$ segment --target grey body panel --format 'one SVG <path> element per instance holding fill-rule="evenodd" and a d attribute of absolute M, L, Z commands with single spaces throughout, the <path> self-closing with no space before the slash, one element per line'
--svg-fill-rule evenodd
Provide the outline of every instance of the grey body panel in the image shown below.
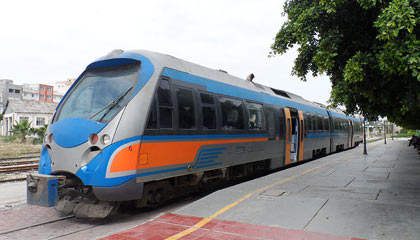
<path fill-rule="evenodd" d="M 93 146 L 87 141 L 80 145 L 71 148 L 67 148 L 60 146 L 54 142 L 48 144 L 49 148 L 47 147 L 52 163 L 52 172 L 59 172 L 61 171 L 75 174 L 79 169 L 89 163 L 100 151 L 91 151 Z M 109 135 L 112 139 L 119 122 L 119 121 L 124 111 L 124 107 L 107 125 L 107 126 L 98 133 L 99 139 L 105 134 Z M 104 144 L 100 141 L 94 146 L 102 149 L 110 145 L 108 144 Z M 46 135 L 50 133 L 48 128 Z"/>
<path fill-rule="evenodd" d="M 142 197 L 144 185 L 143 183 L 137 183 L 135 179 L 132 179 L 127 182 L 118 186 L 114 187 L 93 187 L 93 191 L 95 195 L 99 200 L 106 201 L 126 201 L 139 199 Z"/>

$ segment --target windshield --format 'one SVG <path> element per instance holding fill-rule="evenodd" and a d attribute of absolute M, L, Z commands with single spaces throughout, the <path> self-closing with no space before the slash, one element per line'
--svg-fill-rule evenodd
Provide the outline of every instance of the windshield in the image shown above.
<path fill-rule="evenodd" d="M 109 122 L 121 109 L 127 102 L 137 80 L 140 63 L 135 63 L 133 64 L 128 64 L 112 67 L 97 69 L 87 70 L 80 80 L 78 84 L 66 98 L 58 114 L 57 121 L 67 118 L 82 118 L 89 119 L 100 122 Z"/>

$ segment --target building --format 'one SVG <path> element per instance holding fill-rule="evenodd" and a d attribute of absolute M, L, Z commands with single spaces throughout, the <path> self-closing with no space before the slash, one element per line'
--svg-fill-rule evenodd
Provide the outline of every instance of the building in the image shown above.
<path fill-rule="evenodd" d="M 56 103 L 35 101 L 31 100 L 9 100 L 6 105 L 3 112 L 3 119 L 0 123 L 0 136 L 6 136 L 11 134 L 10 132 L 13 127 L 16 123 L 26 119 L 30 123 L 32 128 L 38 128 L 50 123 L 56 108 L 58 104 Z"/>
<path fill-rule="evenodd" d="M 72 85 L 75 82 L 76 78 L 68 78 L 67 80 L 61 81 L 57 81 L 53 84 L 54 86 L 54 91 L 53 102 L 60 102 L 61 100 Z"/>
<path fill-rule="evenodd" d="M 13 80 L 5 79 L 0 79 L 0 112 L 3 112 L 5 106 L 8 100 L 18 100 L 22 99 L 22 86 L 13 84 Z"/>
<path fill-rule="evenodd" d="M 23 84 L 22 91 L 23 91 L 22 100 L 26 100 L 39 101 L 39 84 Z"/>

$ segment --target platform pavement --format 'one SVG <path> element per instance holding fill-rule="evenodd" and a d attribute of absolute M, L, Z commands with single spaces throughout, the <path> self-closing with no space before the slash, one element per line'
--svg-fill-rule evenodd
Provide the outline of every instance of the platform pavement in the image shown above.
<path fill-rule="evenodd" d="M 250 226 L 259 226 L 263 228 L 281 229 L 296 233 L 293 239 L 348 239 L 352 237 L 368 239 L 420 239 L 420 160 L 416 151 L 411 146 L 409 149 L 407 140 L 389 140 L 386 145 L 381 141 L 368 144 L 368 155 L 363 155 L 363 147 L 360 146 L 354 149 L 335 154 L 224 189 L 215 192 L 197 201 L 170 214 L 182 217 L 187 216 L 196 221 L 188 225 L 182 224 L 169 236 L 175 235 L 172 239 L 194 239 L 219 239 L 202 237 L 196 234 L 206 230 L 214 234 L 225 234 L 226 239 L 292 239 L 290 238 L 271 238 L 252 236 L 234 235 L 230 232 L 213 231 L 206 225 L 216 221 L 225 221 Z M 143 234 L 146 224 L 118 234 L 109 236 L 104 239 L 130 239 L 127 233 L 136 234 L 136 228 Z M 148 224 L 167 223 L 158 219 Z M 304 233 L 317 233 L 320 235 L 305 235 Z M 332 236 L 344 236 L 336 238 Z"/>

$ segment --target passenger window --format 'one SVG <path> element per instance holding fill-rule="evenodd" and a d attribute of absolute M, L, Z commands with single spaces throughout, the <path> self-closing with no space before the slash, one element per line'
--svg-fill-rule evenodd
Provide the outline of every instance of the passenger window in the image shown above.
<path fill-rule="evenodd" d="M 222 123 L 223 129 L 244 129 L 243 108 L 243 104 L 241 100 L 227 98 L 225 97 L 220 97 L 221 108 L 222 112 Z"/>
<path fill-rule="evenodd" d="M 249 116 L 249 118 L 248 125 L 249 129 L 258 130 L 265 129 L 264 122 L 263 107 L 261 104 L 251 103 L 246 103 L 247 108 Z"/>
<path fill-rule="evenodd" d="M 147 129 L 157 129 L 157 123 L 158 125 L 157 117 L 157 113 L 156 100 L 154 100 L 151 108 L 152 108 L 150 112 L 148 120 Z"/>
<path fill-rule="evenodd" d="M 329 128 L 329 119 L 330 118 L 326 117 L 324 119 L 324 128 L 325 130 L 329 130 L 330 126 Z"/>
<path fill-rule="evenodd" d="M 159 105 L 162 106 L 172 106 L 171 94 L 170 92 L 169 81 L 165 79 L 161 79 L 158 91 L 158 97 Z"/>
<path fill-rule="evenodd" d="M 318 115 L 317 117 L 316 115 L 317 127 L 318 127 L 317 130 L 321 130 L 322 131 L 324 129 L 323 124 L 323 119 L 322 117 Z"/>
<path fill-rule="evenodd" d="M 172 128 L 172 109 L 166 108 L 160 108 L 159 110 L 160 128 Z"/>
<path fill-rule="evenodd" d="M 217 124 L 216 121 L 216 108 L 214 104 L 214 100 L 213 95 L 204 93 L 200 93 L 201 104 L 202 106 L 202 110 L 203 128 L 206 129 L 216 129 Z"/>
<path fill-rule="evenodd" d="M 214 99 L 212 95 L 211 94 L 201 93 L 200 94 L 201 103 L 208 104 L 214 104 Z"/>
<path fill-rule="evenodd" d="M 279 118 L 279 136 L 280 138 L 284 138 L 284 130 L 285 132 L 284 125 L 284 116 L 281 115 Z"/>
<path fill-rule="evenodd" d="M 165 79 L 161 79 L 158 91 L 159 116 L 159 127 L 162 128 L 171 128 L 174 126 L 172 125 L 173 113 L 172 100 L 170 88 L 169 81 Z"/>
<path fill-rule="evenodd" d="M 196 127 L 195 118 L 194 98 L 192 90 L 182 89 L 178 88 L 176 89 L 176 93 L 178 104 L 178 114 L 179 128 L 184 129 L 192 129 Z"/>
<path fill-rule="evenodd" d="M 313 128 L 312 124 L 312 120 L 311 115 L 306 115 L 306 119 L 305 119 L 307 127 L 308 130 L 312 130 L 312 126 Z"/>

